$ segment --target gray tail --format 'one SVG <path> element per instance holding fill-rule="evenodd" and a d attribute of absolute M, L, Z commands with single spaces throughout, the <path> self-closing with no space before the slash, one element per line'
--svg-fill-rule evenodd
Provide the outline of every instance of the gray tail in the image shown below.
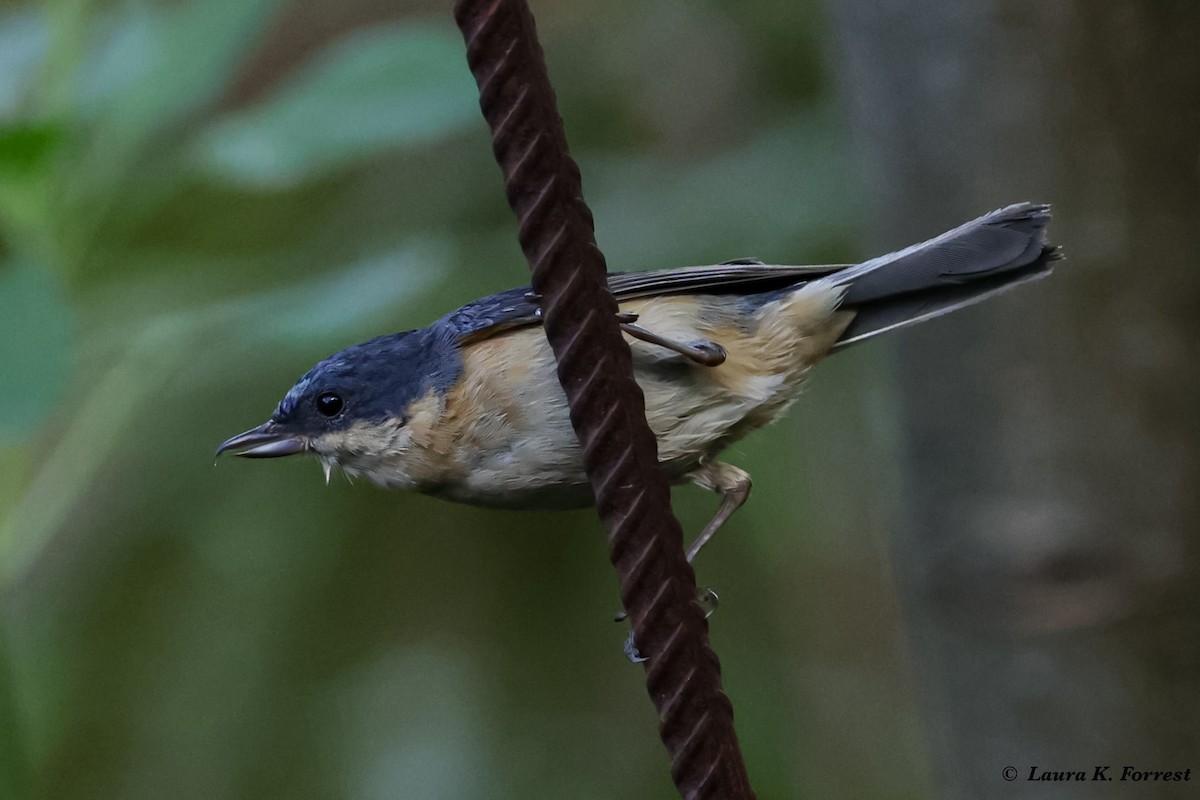
<path fill-rule="evenodd" d="M 847 287 L 840 307 L 858 314 L 834 346 L 835 351 L 890 330 L 921 322 L 972 304 L 1026 282 L 1044 277 L 1051 272 L 1051 262 L 1061 257 L 1058 249 L 1046 241 L 1045 228 L 1050 219 L 1050 206 L 1024 203 L 999 209 L 930 240 L 834 273 L 826 279 Z"/>

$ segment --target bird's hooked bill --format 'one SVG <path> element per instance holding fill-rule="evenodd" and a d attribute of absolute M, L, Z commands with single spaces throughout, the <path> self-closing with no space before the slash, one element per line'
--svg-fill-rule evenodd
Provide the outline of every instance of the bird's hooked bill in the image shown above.
<path fill-rule="evenodd" d="M 310 449 L 307 440 L 278 430 L 274 422 L 269 421 L 257 427 L 234 436 L 222 443 L 216 450 L 216 457 L 228 452 L 241 457 L 252 458 L 273 458 L 303 453 Z"/>

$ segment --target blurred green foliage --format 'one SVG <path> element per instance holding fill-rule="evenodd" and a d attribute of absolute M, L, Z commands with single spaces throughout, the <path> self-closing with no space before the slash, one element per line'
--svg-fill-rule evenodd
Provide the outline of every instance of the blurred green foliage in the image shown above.
<path fill-rule="evenodd" d="M 293 186 L 395 148 L 430 143 L 457 132 L 478 120 L 474 82 L 463 69 L 461 39 L 446 27 L 411 23 L 390 28 L 377 27 L 349 35 L 332 45 L 268 101 L 220 120 L 200 137 L 196 153 L 202 169 L 217 180 L 267 190 Z"/>
<path fill-rule="evenodd" d="M 210 464 L 214 445 L 262 419 L 298 374 L 333 350 L 372 335 L 419 325 L 476 296 L 527 280 L 457 32 L 443 4 L 294 4 L 216 0 L 164 3 L 63 0 L 0 12 L 0 370 L 8 412 L 0 423 L 0 795 L 57 798 L 671 797 L 670 779 L 639 670 L 622 662 L 623 631 L 606 620 L 618 603 L 601 533 L 591 514 L 501 514 L 339 483 L 325 490 L 313 463 Z M 614 268 L 658 267 L 752 255 L 785 262 L 853 259 L 854 172 L 822 59 L 822 21 L 814 2 L 678 3 L 638 2 L 536 4 L 545 47 L 603 246 Z M 925 773 L 912 744 L 913 708 L 900 671 L 877 509 L 841 488 L 870 472 L 871 406 L 887 396 L 849 397 L 871 353 L 838 359 L 808 403 L 809 419 L 739 446 L 733 458 L 756 474 L 756 498 L 699 566 L 726 599 L 714 629 L 761 796 L 819 795 L 833 778 L 872 797 L 903 796 Z M 712 498 L 681 490 L 679 512 L 694 531 L 711 512 Z M 849 582 L 863 590 L 828 607 L 828 588 Z M 812 496 L 839 515 L 815 520 Z"/>

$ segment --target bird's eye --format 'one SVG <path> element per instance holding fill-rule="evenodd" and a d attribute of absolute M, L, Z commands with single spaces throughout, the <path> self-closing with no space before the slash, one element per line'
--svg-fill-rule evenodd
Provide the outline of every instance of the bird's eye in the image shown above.
<path fill-rule="evenodd" d="M 316 408 L 321 415 L 332 418 L 338 415 L 342 410 L 344 406 L 343 398 L 338 394 L 331 392 L 325 392 L 318 396 L 316 400 Z"/>

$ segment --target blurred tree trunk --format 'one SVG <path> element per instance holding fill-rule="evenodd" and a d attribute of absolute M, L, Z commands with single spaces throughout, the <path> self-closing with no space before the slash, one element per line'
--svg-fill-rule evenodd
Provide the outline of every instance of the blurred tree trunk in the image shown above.
<path fill-rule="evenodd" d="M 1069 256 L 1050 279 L 979 307 L 892 338 L 899 353 L 904 438 L 903 503 L 895 538 L 896 563 L 907 612 L 932 771 L 944 797 L 1151 797 L 1172 791 L 1120 781 L 1122 768 L 1192 770 L 1192 783 L 1200 782 L 1200 499 L 1200 56 L 1200 4 L 1193 0 L 1117 0 L 1111 3 L 1017 0 L 840 0 L 830 5 L 857 150 L 869 189 L 876 248 L 905 245 L 1005 203 L 1028 199 L 1054 201 L 1053 238 Z M 1037 784 L 1026 779 L 1032 766 L 1058 771 L 1109 765 L 1113 783 Z M 1001 777 L 1009 764 L 1020 774 L 1012 784 Z"/>

